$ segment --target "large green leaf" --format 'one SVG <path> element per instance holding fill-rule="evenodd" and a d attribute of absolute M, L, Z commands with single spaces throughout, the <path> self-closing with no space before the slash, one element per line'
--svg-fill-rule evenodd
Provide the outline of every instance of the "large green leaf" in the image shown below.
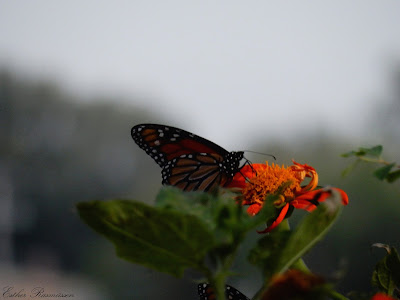
<path fill-rule="evenodd" d="M 149 206 L 143 203 L 124 200 L 114 200 L 110 201 L 95 201 L 77 204 L 80 217 L 94 230 L 103 235 L 114 243 L 118 256 L 132 262 L 136 263 L 177 276 L 182 276 L 185 269 L 190 267 L 197 269 L 203 268 L 203 260 L 207 252 L 214 244 L 214 237 L 202 220 L 193 215 L 186 214 Z"/>
<path fill-rule="evenodd" d="M 279 261 L 278 268 L 278 272 L 284 272 L 295 262 L 299 259 L 327 234 L 329 230 L 339 215 L 342 209 L 341 198 L 338 194 L 334 193 L 334 195 L 323 203 L 313 212 L 305 217 L 289 238 L 287 243 L 282 251 Z"/>
<path fill-rule="evenodd" d="M 261 268 L 263 272 L 264 278 L 268 279 L 272 277 L 276 273 L 279 268 L 279 263 L 280 263 L 278 259 L 281 254 L 282 249 L 285 247 L 290 236 L 291 232 L 283 226 L 281 226 L 285 224 L 281 224 L 275 229 L 267 235 L 263 236 L 258 242 L 256 247 L 251 250 L 248 257 L 249 262 Z"/>
<path fill-rule="evenodd" d="M 253 248 L 249 257 L 250 262 L 262 268 L 266 281 L 274 274 L 284 272 L 295 263 L 320 240 L 324 237 L 338 216 L 341 210 L 341 199 L 337 192 L 332 190 L 333 195 L 322 203 L 315 211 L 305 217 L 293 232 L 283 229 L 272 231 L 270 235 L 262 238 L 254 249 Z"/>
<path fill-rule="evenodd" d="M 199 192 L 185 192 L 173 187 L 162 188 L 157 198 L 155 207 L 140 202 L 124 200 L 100 201 L 94 201 L 77 205 L 80 216 L 88 225 L 114 243 L 118 256 L 131 262 L 136 263 L 177 276 L 181 276 L 186 268 L 193 268 L 201 271 L 206 275 L 210 275 L 210 269 L 205 265 L 206 257 L 217 266 L 223 264 L 226 275 L 234 258 L 237 249 L 247 233 L 266 221 L 275 214 L 275 209 L 272 204 L 264 207 L 256 217 L 250 217 L 245 210 L 235 199 L 237 195 L 231 193 L 227 190 L 218 191 L 214 194 Z"/>

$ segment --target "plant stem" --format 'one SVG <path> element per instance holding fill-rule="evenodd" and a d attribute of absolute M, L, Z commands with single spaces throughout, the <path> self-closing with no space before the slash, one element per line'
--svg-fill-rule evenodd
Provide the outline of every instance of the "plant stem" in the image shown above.
<path fill-rule="evenodd" d="M 359 157 L 359 159 L 364 161 L 376 163 L 381 164 L 388 165 L 390 165 L 393 164 L 382 159 L 377 159 L 366 157 Z M 396 165 L 393 167 L 400 168 L 400 165 Z"/>
<path fill-rule="evenodd" d="M 237 251 L 237 247 L 233 252 L 222 258 L 220 258 L 220 262 L 221 262 L 219 270 L 215 272 L 214 277 L 212 274 L 208 273 L 208 280 L 215 292 L 216 300 L 226 300 L 225 294 L 226 284 L 226 279 L 230 271 L 230 269 L 233 263 L 236 256 Z"/>
<path fill-rule="evenodd" d="M 350 299 L 337 292 L 333 290 L 331 290 L 329 291 L 329 295 L 332 299 L 339 300 L 348 300 Z"/>
<path fill-rule="evenodd" d="M 210 278 L 210 283 L 215 292 L 216 300 L 225 300 L 225 275 L 218 273 L 216 276 L 211 279 Z"/>

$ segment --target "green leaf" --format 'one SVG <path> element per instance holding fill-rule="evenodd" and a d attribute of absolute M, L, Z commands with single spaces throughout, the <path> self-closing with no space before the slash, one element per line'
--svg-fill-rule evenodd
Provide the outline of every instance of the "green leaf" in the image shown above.
<path fill-rule="evenodd" d="M 381 180 L 383 180 L 387 177 L 390 172 L 390 171 L 395 165 L 395 163 L 393 163 L 389 165 L 386 165 L 374 171 L 374 176 Z"/>
<path fill-rule="evenodd" d="M 235 257 L 238 248 L 243 241 L 247 232 L 253 230 L 258 226 L 265 223 L 269 219 L 275 215 L 276 210 L 273 204 L 277 196 L 271 196 L 264 202 L 271 205 L 264 205 L 260 212 L 255 217 L 250 217 L 242 206 L 236 200 L 237 195 L 232 193 L 228 190 L 221 189 L 214 194 L 199 192 L 183 192 L 180 190 L 172 187 L 162 188 L 156 200 L 156 207 L 169 211 L 178 211 L 186 214 L 195 216 L 202 220 L 212 234 L 215 242 L 212 248 L 207 253 L 208 261 L 217 267 L 215 274 L 206 274 L 210 283 L 214 288 L 218 299 L 223 298 L 225 289 L 225 281 L 227 276 L 232 274 L 230 269 Z"/>
<path fill-rule="evenodd" d="M 214 234 L 216 243 L 224 243 L 235 240 L 247 232 L 254 229 L 261 224 L 262 224 L 275 215 L 275 208 L 272 204 L 277 196 L 270 196 L 267 201 L 270 205 L 264 205 L 260 212 L 255 217 L 250 217 L 245 210 L 235 199 L 236 195 L 222 188 L 221 193 L 214 195 L 209 193 L 199 192 L 185 192 L 173 187 L 166 187 L 161 190 L 156 200 L 156 206 L 163 209 L 189 214 L 197 217 L 203 221 Z"/>
<path fill-rule="evenodd" d="M 263 236 L 258 242 L 255 248 L 252 249 L 249 253 L 248 259 L 250 263 L 259 267 L 262 269 L 264 278 L 268 279 L 272 277 L 277 271 L 275 270 L 279 269 L 279 261 L 277 258 L 281 255 L 280 253 L 285 246 L 291 234 L 290 230 L 283 229 L 281 224 L 275 229 L 267 235 Z"/>
<path fill-rule="evenodd" d="M 389 295 L 393 295 L 394 290 L 400 288 L 400 258 L 398 253 L 396 249 L 392 247 L 388 250 L 389 246 L 383 245 L 380 248 L 384 247 L 388 252 L 386 256 L 376 264 L 372 277 L 372 284 L 380 289 L 379 290 Z"/>
<path fill-rule="evenodd" d="M 169 211 L 149 206 L 143 203 L 125 200 L 114 200 L 110 201 L 95 201 L 76 204 L 79 214 L 83 221 L 96 231 L 114 243 L 118 256 L 131 262 L 140 264 L 178 277 L 182 276 L 185 269 L 190 268 L 200 269 L 204 268 L 203 261 L 208 251 L 214 244 L 214 237 L 202 220 L 193 215 L 183 214 L 176 211 Z"/>
<path fill-rule="evenodd" d="M 379 158 L 383 150 L 383 147 L 380 145 L 375 146 L 370 148 L 360 148 L 361 151 L 365 152 L 365 155 L 370 155 L 368 156 Z"/>
<path fill-rule="evenodd" d="M 77 204 L 79 215 L 88 225 L 114 243 L 118 256 L 131 262 L 140 264 L 147 267 L 176 276 L 180 278 L 188 267 L 202 272 L 220 295 L 224 293 L 226 277 L 232 274 L 230 269 L 235 258 L 237 250 L 247 233 L 274 216 L 276 212 L 273 202 L 277 196 L 271 196 L 268 200 L 270 205 L 264 205 L 260 212 L 254 217 L 250 217 L 242 206 L 236 201 L 237 195 L 223 189 L 217 191 L 213 194 L 202 192 L 184 192 L 174 187 L 167 187 L 162 189 L 157 197 L 155 207 L 139 202 L 123 200 L 101 201 L 95 201 Z M 213 268 L 209 268 L 210 263 Z"/>
<path fill-rule="evenodd" d="M 369 148 L 360 147 L 358 150 L 359 151 L 352 151 L 345 153 L 341 154 L 342 157 L 350 157 L 354 156 L 358 157 L 367 156 L 378 158 L 379 158 L 382 152 L 383 148 L 381 145 L 379 145 Z"/>
<path fill-rule="evenodd" d="M 203 221 L 208 226 L 210 230 L 215 230 L 215 224 L 212 219 L 212 213 L 209 208 L 210 204 L 216 201 L 213 196 L 208 193 L 200 192 L 182 192 L 182 190 L 172 187 L 165 187 L 161 189 L 156 198 L 155 206 L 166 210 L 179 212 L 185 214 L 189 214 L 197 217 Z"/>
<path fill-rule="evenodd" d="M 341 198 L 337 191 L 332 190 L 333 196 L 325 201 L 312 213 L 306 216 L 299 225 L 290 237 L 285 247 L 282 251 L 279 261 L 279 267 L 278 272 L 283 272 L 289 268 L 294 262 L 300 258 L 318 242 L 325 236 L 339 215 L 342 209 Z"/>
<path fill-rule="evenodd" d="M 359 156 L 365 155 L 365 152 L 361 151 L 351 151 L 341 154 L 342 157 L 346 157 Z"/>
<path fill-rule="evenodd" d="M 342 207 L 341 198 L 338 192 L 332 189 L 332 196 L 324 201 L 314 212 L 304 217 L 294 232 L 289 232 L 284 230 L 276 232 L 272 231 L 270 235 L 261 239 L 256 247 L 252 251 L 249 257 L 250 262 L 262 268 L 264 272 L 266 281 L 274 274 L 284 272 L 289 268 L 309 250 L 320 240 L 325 236 L 338 216 Z"/>
<path fill-rule="evenodd" d="M 400 170 L 396 170 L 396 171 L 391 172 L 386 176 L 386 180 L 390 183 L 394 182 L 395 181 L 400 178 Z"/>

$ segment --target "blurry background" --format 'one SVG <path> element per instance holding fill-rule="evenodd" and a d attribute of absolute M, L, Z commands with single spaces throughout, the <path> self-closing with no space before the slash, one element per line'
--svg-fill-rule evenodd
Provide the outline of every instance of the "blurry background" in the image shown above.
<path fill-rule="evenodd" d="M 152 202 L 160 186 L 161 178 L 160 169 L 130 138 L 130 127 L 141 122 L 162 123 L 183 128 L 213 141 L 230 151 L 246 149 L 276 154 L 279 164 L 289 164 L 291 159 L 314 166 L 320 174 L 320 183 L 340 187 L 349 193 L 350 204 L 326 239 L 307 255 L 307 262 L 312 269 L 328 277 L 340 276 L 337 285 L 341 291 L 370 290 L 370 276 L 375 263 L 382 253 L 370 252 L 370 245 L 375 242 L 389 243 L 399 247 L 399 184 L 389 185 L 372 177 L 373 166 L 360 165 L 348 178 L 341 178 L 340 173 L 350 160 L 339 157 L 341 153 L 363 146 L 383 145 L 386 160 L 399 162 L 400 130 L 400 2 L 396 1 L 275 2 L 211 1 L 192 2 L 182 1 L 42 1 L 0 1 L 0 289 L 10 286 L 27 291 L 36 286 L 42 286 L 49 292 L 73 293 L 76 299 L 195 299 L 197 274 L 189 272 L 184 279 L 176 279 L 117 259 L 111 244 L 88 228 L 79 220 L 73 204 L 84 200 L 126 197 Z M 246 264 L 243 256 L 235 268 L 244 276 L 232 278 L 231 283 L 250 297 L 261 283 L 257 271 Z M 252 162 L 262 162 L 269 157 L 246 155 Z"/>

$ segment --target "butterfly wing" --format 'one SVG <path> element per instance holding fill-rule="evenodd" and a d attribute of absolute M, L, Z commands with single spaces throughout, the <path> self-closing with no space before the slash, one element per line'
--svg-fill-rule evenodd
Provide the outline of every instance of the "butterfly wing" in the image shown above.
<path fill-rule="evenodd" d="M 221 167 L 223 163 L 223 157 L 215 153 L 193 153 L 195 154 L 182 155 L 168 162 L 162 171 L 163 184 L 176 186 L 186 191 L 203 190 L 208 191 L 218 186 L 223 186 L 230 182 L 230 178 L 227 173 L 221 171 Z"/>
<path fill-rule="evenodd" d="M 216 298 L 213 288 L 208 284 L 204 283 L 202 283 L 198 285 L 198 295 L 200 296 L 200 300 L 215 300 Z M 249 298 L 233 287 L 229 285 L 226 285 L 225 293 L 226 299 L 237 300 L 250 300 Z"/>
<path fill-rule="evenodd" d="M 243 157 L 243 152 L 229 152 L 212 142 L 203 138 L 181 129 L 169 126 L 154 124 L 140 124 L 133 127 L 131 131 L 132 137 L 136 143 L 162 167 L 162 183 L 168 185 L 176 186 L 186 191 L 192 191 L 199 190 L 208 191 L 218 186 L 225 186 L 230 183 L 235 173 L 240 170 L 239 165 L 240 161 Z"/>
<path fill-rule="evenodd" d="M 131 130 L 131 134 L 133 139 L 136 143 L 141 148 L 150 156 L 162 167 L 169 161 L 182 155 L 194 153 L 216 153 L 223 157 L 229 153 L 225 149 L 210 141 L 181 129 L 169 126 L 154 124 L 140 124 L 135 126 Z"/>

